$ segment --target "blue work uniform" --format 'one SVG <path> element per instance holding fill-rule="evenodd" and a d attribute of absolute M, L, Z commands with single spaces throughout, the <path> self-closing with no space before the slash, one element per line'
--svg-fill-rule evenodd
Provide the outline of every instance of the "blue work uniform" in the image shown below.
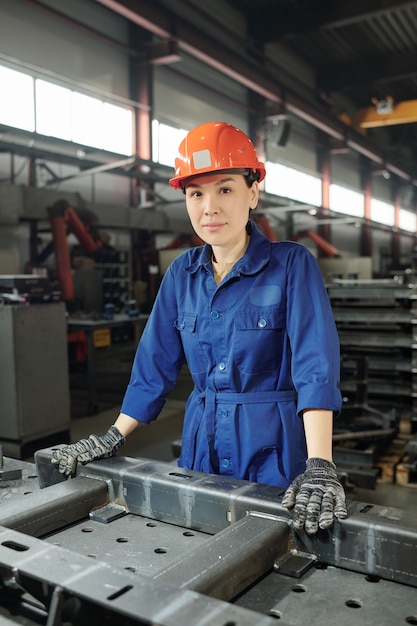
<path fill-rule="evenodd" d="M 215 282 L 211 260 L 213 252 L 208 244 L 186 251 L 173 261 L 163 278 L 153 309 L 145 328 L 135 356 L 130 380 L 120 411 L 146 424 L 157 417 L 175 383 L 185 358 L 195 387 L 187 400 L 182 435 L 182 451 L 178 463 L 180 467 L 249 480 L 286 488 L 299 473 L 305 472 L 306 446 L 302 415 L 305 408 L 327 409 L 337 414 L 341 408 L 341 396 L 339 388 L 340 348 L 332 311 L 320 271 L 313 255 L 302 245 L 291 241 L 271 242 L 251 222 L 249 244 L 246 252 L 218 286 Z"/>

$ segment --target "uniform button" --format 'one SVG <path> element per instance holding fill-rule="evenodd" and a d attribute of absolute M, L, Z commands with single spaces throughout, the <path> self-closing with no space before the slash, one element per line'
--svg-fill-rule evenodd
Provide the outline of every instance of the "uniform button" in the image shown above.
<path fill-rule="evenodd" d="M 227 459 L 223 459 L 221 462 L 222 467 L 224 468 L 228 468 L 230 465 L 230 461 Z"/>
<path fill-rule="evenodd" d="M 185 323 L 183 320 L 181 323 L 180 321 L 179 327 L 180 329 L 184 329 L 185 325 Z"/>
<path fill-rule="evenodd" d="M 210 316 L 211 314 L 212 319 L 218 319 L 220 317 L 220 313 L 216 310 L 212 310 L 214 311 L 211 311 Z"/>
<path fill-rule="evenodd" d="M 220 362 L 222 363 L 219 363 L 218 367 L 220 371 L 224 371 L 226 368 L 226 364 L 224 362 Z"/>
<path fill-rule="evenodd" d="M 224 410 L 220 410 L 220 416 L 223 417 L 227 417 L 228 413 L 228 411 L 223 409 Z"/>
<path fill-rule="evenodd" d="M 258 321 L 258 327 L 261 328 L 265 328 L 267 324 L 267 322 L 264 318 L 260 318 Z"/>

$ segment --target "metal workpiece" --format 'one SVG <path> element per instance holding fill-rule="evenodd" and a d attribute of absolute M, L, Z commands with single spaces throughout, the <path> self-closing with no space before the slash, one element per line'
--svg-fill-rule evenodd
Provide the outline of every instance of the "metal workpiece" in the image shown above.
<path fill-rule="evenodd" d="M 0 483 L 4 483 L 6 481 L 14 480 L 18 480 L 22 478 L 22 469 L 18 467 L 12 467 L 12 463 L 9 462 L 9 459 L 7 459 L 5 468 L 5 463 L 3 455 L 3 447 L 4 446 L 0 445 Z"/>
<path fill-rule="evenodd" d="M 375 306 L 376 302 L 389 305 L 394 304 L 398 300 L 415 300 L 417 296 L 417 285 L 412 283 L 401 284 L 398 280 L 392 279 L 371 279 L 362 281 L 354 279 L 340 280 L 336 278 L 333 282 L 326 285 L 329 296 L 333 299 L 355 299 L 366 303 L 367 302 Z"/>
<path fill-rule="evenodd" d="M 86 517 L 92 509 L 105 505 L 108 501 L 108 491 L 106 482 L 80 477 L 62 484 L 53 485 L 46 490 L 28 494 L 23 499 L 13 499 L 0 507 L 0 525 L 10 528 L 35 537 L 41 537 L 62 527 Z"/>
<path fill-rule="evenodd" d="M 296 626 L 306 623 L 328 623 L 328 616 L 342 626 L 355 622 L 390 626 L 394 623 L 417 624 L 417 522 L 411 514 L 395 509 L 348 501 L 348 518 L 313 536 L 294 529 L 290 513 L 280 505 L 283 489 L 181 469 L 170 463 L 117 456 L 77 467 L 76 476 L 65 479 L 51 463 L 51 448 L 35 454 L 36 464 L 23 467 L 24 480 L 15 482 L 31 484 L 25 491 L 10 484 L 10 496 L 2 498 L 0 516 L 0 622 L 30 626 L 99 626 L 110 621 L 118 626 L 272 626 L 278 618 L 283 626 Z M 32 484 L 36 474 L 38 486 Z"/>
<path fill-rule="evenodd" d="M 278 503 L 279 496 L 284 493 L 284 489 L 236 479 L 178 468 L 175 464 L 139 458 L 116 456 L 111 458 L 97 461 L 84 466 L 78 464 L 76 478 L 82 476 L 106 481 L 109 486 L 111 499 L 124 506 L 127 512 L 211 534 L 217 533 L 243 517 L 251 510 L 291 519 L 288 511 Z M 35 461 L 40 484 L 45 487 L 63 479 L 62 475 L 51 464 L 51 449 L 39 450 L 35 455 Z"/>
<path fill-rule="evenodd" d="M 414 274 L 408 277 L 388 279 L 350 280 L 336 280 L 326 286 L 338 332 L 341 346 L 341 389 L 343 394 L 348 396 L 355 393 L 355 359 L 366 358 L 368 365 L 367 385 L 370 404 L 391 408 L 395 407 L 401 420 L 410 422 L 409 431 L 414 432 L 413 424 L 417 419 L 416 389 L 417 309 L 417 282 Z"/>
<path fill-rule="evenodd" d="M 291 513 L 280 504 L 284 490 L 266 485 L 181 469 L 169 463 L 118 456 L 77 467 L 77 478 L 83 476 L 102 480 L 110 484 L 117 504 L 124 506 L 129 513 L 214 535 L 240 520 L 253 511 L 291 521 Z M 396 581 L 417 587 L 417 523 L 415 517 L 407 511 L 352 501 L 348 501 L 348 519 L 335 521 L 331 529 L 319 531 L 316 535 L 310 536 L 303 531 L 293 532 L 292 547 L 311 553 L 327 564 Z M 51 478 L 49 469 L 51 450 L 42 450 L 36 454 L 38 473 L 42 478 L 45 468 Z"/>
<path fill-rule="evenodd" d="M 416 590 L 411 587 L 384 580 L 376 576 L 361 575 L 348 570 L 334 567 L 322 562 L 318 562 L 299 578 L 272 573 L 263 579 L 235 601 L 240 606 L 249 607 L 253 610 L 266 612 L 277 619 L 280 626 L 288 621 L 292 626 L 303 626 L 307 624 L 325 626 L 329 625 L 348 626 L 408 626 L 417 624 L 417 609 Z"/>
<path fill-rule="evenodd" d="M 288 521 L 276 517 L 253 513 L 249 514 L 217 534 L 200 546 L 173 561 L 165 570 L 155 575 L 154 579 L 176 585 L 180 588 L 188 588 L 224 600 L 231 600 L 272 569 L 276 561 L 290 551 L 290 530 Z"/>
<path fill-rule="evenodd" d="M 117 626 L 145 625 L 172 626 L 223 626 L 227 624 L 239 626 L 272 626 L 275 622 L 272 617 L 259 614 L 245 608 L 226 603 L 192 591 L 186 590 L 125 571 L 106 562 L 92 559 L 56 545 L 51 545 L 40 540 L 9 529 L 0 528 L 0 569 L 2 580 L 0 591 L 0 608 L 4 603 L 4 589 L 8 595 L 8 604 L 12 606 L 13 596 L 22 592 L 29 594 L 32 600 L 27 602 L 26 614 L 30 616 L 32 607 L 32 620 L 23 623 L 44 624 L 47 615 L 47 625 L 75 624 L 79 626 L 94 626 L 108 622 L 109 615 Z"/>

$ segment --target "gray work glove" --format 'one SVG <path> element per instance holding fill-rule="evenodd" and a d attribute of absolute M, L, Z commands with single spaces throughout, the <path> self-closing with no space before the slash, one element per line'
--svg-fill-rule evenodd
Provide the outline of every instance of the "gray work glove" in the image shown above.
<path fill-rule="evenodd" d="M 300 529 L 304 526 L 307 533 L 312 534 L 316 533 L 319 527 L 325 529 L 331 526 L 334 518 L 343 519 L 347 517 L 345 493 L 343 487 L 339 481 L 334 463 L 320 458 L 309 458 L 306 463 L 306 471 L 295 479 L 285 493 L 281 504 L 288 509 L 294 508 L 293 517 L 295 528 Z"/>
<path fill-rule="evenodd" d="M 67 475 L 75 473 L 77 462 L 85 464 L 98 459 L 111 457 L 116 454 L 117 450 L 125 443 L 126 439 L 115 426 L 111 426 L 105 435 L 101 436 L 92 435 L 87 439 L 82 439 L 75 443 L 61 448 L 53 449 L 52 454 L 51 463 L 56 466 L 62 474 Z"/>

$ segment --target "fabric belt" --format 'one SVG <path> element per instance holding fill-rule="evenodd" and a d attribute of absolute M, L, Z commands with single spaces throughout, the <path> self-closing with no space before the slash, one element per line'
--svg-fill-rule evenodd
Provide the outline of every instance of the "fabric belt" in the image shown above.
<path fill-rule="evenodd" d="M 214 426 L 215 420 L 216 404 L 220 403 L 229 404 L 258 404 L 288 401 L 292 401 L 296 399 L 296 392 L 293 390 L 279 390 L 260 392 L 216 392 L 213 390 L 208 389 L 203 392 L 199 392 L 195 390 L 197 401 L 205 404 L 205 420 L 208 444 L 211 450 L 214 440 Z"/>
<path fill-rule="evenodd" d="M 216 392 L 209 390 L 207 390 L 200 395 L 214 399 L 214 403 L 239 404 L 245 404 L 268 403 L 282 401 L 290 401 L 295 399 L 296 395 L 295 391 L 291 390 L 268 391 L 262 392 Z"/>

